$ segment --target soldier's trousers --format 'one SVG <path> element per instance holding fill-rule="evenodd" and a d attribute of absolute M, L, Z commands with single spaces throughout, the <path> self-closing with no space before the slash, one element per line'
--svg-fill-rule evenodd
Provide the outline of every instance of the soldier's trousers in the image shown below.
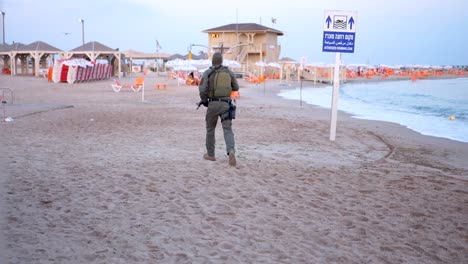
<path fill-rule="evenodd" d="M 224 101 L 213 101 L 209 102 L 207 110 L 205 119 L 206 123 L 206 144 L 207 154 L 211 156 L 215 156 L 215 131 L 218 119 L 221 120 L 220 115 L 224 113 L 229 110 L 229 103 Z M 234 134 L 232 130 L 232 120 L 228 119 L 221 122 L 223 129 L 224 137 L 226 148 L 226 153 L 235 152 L 235 147 Z"/>

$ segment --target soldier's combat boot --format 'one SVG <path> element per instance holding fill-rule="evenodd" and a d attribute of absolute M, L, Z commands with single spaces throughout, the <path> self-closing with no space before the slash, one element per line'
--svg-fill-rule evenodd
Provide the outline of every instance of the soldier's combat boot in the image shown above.
<path fill-rule="evenodd" d="M 231 152 L 228 154 L 229 158 L 229 165 L 232 166 L 236 166 L 236 160 L 235 153 L 233 152 Z"/>
<path fill-rule="evenodd" d="M 212 161 L 216 161 L 216 158 L 213 156 L 207 155 L 209 154 L 204 154 L 204 159 Z"/>

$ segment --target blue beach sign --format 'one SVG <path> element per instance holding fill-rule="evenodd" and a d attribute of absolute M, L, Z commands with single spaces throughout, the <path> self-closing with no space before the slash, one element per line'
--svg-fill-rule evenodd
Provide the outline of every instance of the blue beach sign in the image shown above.
<path fill-rule="evenodd" d="M 324 17 L 324 24 L 323 41 L 322 52 L 328 52 L 354 53 L 357 12 L 338 11 L 334 11 L 326 10 Z"/>

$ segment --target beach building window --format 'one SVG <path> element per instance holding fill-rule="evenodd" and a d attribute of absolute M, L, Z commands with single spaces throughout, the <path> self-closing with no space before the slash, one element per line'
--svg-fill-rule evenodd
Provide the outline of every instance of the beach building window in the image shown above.
<path fill-rule="evenodd" d="M 214 38 L 219 38 L 219 34 L 213 34 L 215 33 L 211 34 L 211 37 Z"/>

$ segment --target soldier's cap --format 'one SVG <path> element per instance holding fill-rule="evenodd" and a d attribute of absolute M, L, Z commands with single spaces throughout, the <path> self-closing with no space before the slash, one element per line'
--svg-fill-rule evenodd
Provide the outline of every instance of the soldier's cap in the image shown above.
<path fill-rule="evenodd" d="M 223 59 L 221 53 L 217 52 L 216 51 L 213 55 L 212 60 L 212 65 L 216 67 L 217 66 L 218 66 L 222 65 Z"/>

